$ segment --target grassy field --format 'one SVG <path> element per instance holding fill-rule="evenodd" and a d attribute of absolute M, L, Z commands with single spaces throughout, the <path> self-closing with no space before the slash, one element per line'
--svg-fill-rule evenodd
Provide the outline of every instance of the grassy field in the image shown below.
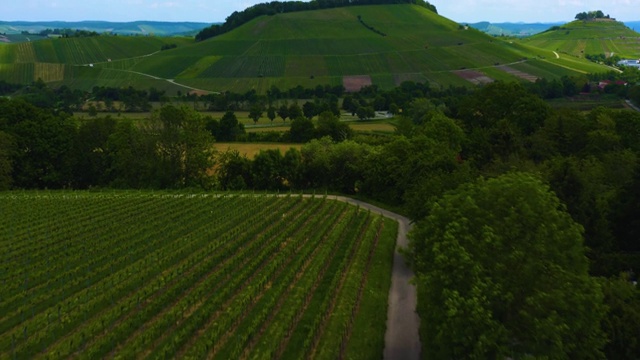
<path fill-rule="evenodd" d="M 2 286 L 0 290 L 0 357 L 4 359 L 73 358 L 212 358 L 217 359 L 280 358 L 367 359 L 382 357 L 391 268 L 398 223 L 344 203 L 318 198 L 138 192 L 11 192 L 0 194 L 0 242 L 4 251 L 0 253 Z"/>
<path fill-rule="evenodd" d="M 511 64 L 553 54 L 537 47 L 494 38 L 471 28 L 467 29 L 420 6 L 396 5 L 356 6 L 260 17 L 226 34 L 198 43 L 186 39 L 134 37 L 104 37 L 84 39 L 66 39 L 41 41 L 36 44 L 19 44 L 0 47 L 0 63 L 11 65 L 18 63 L 60 63 L 66 66 L 63 80 L 44 74 L 58 84 L 67 84 L 86 89 L 91 81 L 95 85 L 135 84 L 148 85 L 151 79 L 138 74 L 144 74 L 164 80 L 172 79 L 178 83 L 202 90 L 243 92 L 253 89 L 263 94 L 273 85 L 285 90 L 297 86 L 340 85 L 347 76 L 368 75 L 380 88 L 391 88 L 408 79 L 429 82 L 441 86 L 473 84 L 450 72 L 462 69 L 485 69 L 498 79 L 515 80 L 520 79 L 507 73 L 493 71 L 493 66 Z M 577 74 L 605 69 L 584 61 L 550 61 L 551 66 L 531 61 L 532 72 L 554 78 L 568 74 Z M 94 64 L 97 69 L 71 72 L 70 65 Z M 178 42 L 178 48 L 160 52 L 159 48 L 166 42 Z M 386 34 L 381 36 L 365 27 L 358 21 L 358 15 L 369 25 Z M 21 77 L 0 69 L 0 79 Z M 24 73 L 23 82 L 32 81 L 35 75 Z"/>

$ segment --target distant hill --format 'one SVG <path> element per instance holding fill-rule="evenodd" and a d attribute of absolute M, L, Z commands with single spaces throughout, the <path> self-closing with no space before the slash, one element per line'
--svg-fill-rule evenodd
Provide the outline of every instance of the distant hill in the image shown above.
<path fill-rule="evenodd" d="M 551 23 L 502 23 L 479 22 L 468 24 L 468 25 L 474 28 L 493 36 L 503 36 L 528 37 L 547 30 L 552 27 L 565 24 L 561 22 Z"/>
<path fill-rule="evenodd" d="M 623 58 L 640 58 L 640 33 L 634 31 L 621 22 L 606 20 L 600 21 L 574 21 L 560 26 L 556 26 L 544 32 L 523 40 L 525 44 L 578 57 L 589 55 L 605 54 L 606 56 L 617 55 Z"/>
<path fill-rule="evenodd" d="M 367 5 L 260 16 L 229 32 L 204 41 L 180 40 L 176 49 L 158 51 L 164 43 L 173 42 L 173 38 L 156 38 L 138 37 L 140 42 L 121 42 L 125 37 L 115 36 L 80 39 L 61 39 L 32 43 L 0 46 L 0 80 L 27 83 L 40 77 L 49 83 L 87 89 L 104 84 L 124 86 L 148 87 L 152 83 L 158 88 L 162 82 L 170 88 L 180 84 L 185 89 L 244 92 L 252 89 L 264 93 L 274 85 L 283 90 L 300 86 L 311 88 L 321 85 L 343 86 L 352 91 L 366 85 L 376 85 L 382 88 L 396 87 L 404 81 L 429 82 L 434 86 L 469 86 L 497 80 L 533 81 L 541 77 L 549 78 L 603 71 L 608 68 L 583 60 L 565 57 L 557 58 L 547 51 L 493 37 L 445 18 L 419 5 L 393 5 Z"/>
<path fill-rule="evenodd" d="M 8 36 L 20 34 L 27 32 L 33 34 L 37 34 L 46 29 L 76 29 L 90 31 L 94 31 L 100 33 L 109 33 L 127 35 L 149 35 L 162 36 L 189 35 L 193 36 L 198 32 L 212 24 L 207 23 L 187 22 L 161 22 L 151 21 L 117 22 L 93 21 L 71 22 L 54 21 L 48 22 L 30 22 L 18 21 L 12 22 L 0 21 L 0 33 Z M 32 37 L 32 41 L 38 39 L 37 37 Z M 15 39 L 24 40 L 21 37 Z"/>
<path fill-rule="evenodd" d="M 627 21 L 623 23 L 629 28 L 637 32 L 640 32 L 640 21 Z"/>

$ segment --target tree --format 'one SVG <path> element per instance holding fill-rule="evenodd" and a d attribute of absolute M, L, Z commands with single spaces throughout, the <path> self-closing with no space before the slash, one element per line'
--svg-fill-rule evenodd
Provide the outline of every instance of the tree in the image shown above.
<path fill-rule="evenodd" d="M 110 157 L 107 148 L 108 138 L 115 132 L 116 126 L 116 121 L 109 116 L 102 118 L 93 118 L 82 122 L 78 129 L 76 144 L 76 151 L 79 156 L 74 173 L 75 185 L 81 188 L 86 188 L 92 186 L 106 186 L 110 181 L 108 174 L 105 170 L 110 168 Z"/>
<path fill-rule="evenodd" d="M 293 120 L 299 117 L 302 117 L 303 115 L 302 108 L 301 110 L 300 106 L 294 103 L 289 106 L 288 113 L 289 117 Z"/>
<path fill-rule="evenodd" d="M 249 113 L 249 117 L 253 120 L 256 125 L 258 121 L 262 116 L 263 114 L 263 108 L 261 104 L 257 103 L 256 103 L 252 105 Z"/>
<path fill-rule="evenodd" d="M 370 119 L 375 117 L 375 111 L 373 107 L 367 106 L 362 106 L 357 109 L 356 114 L 359 120 L 365 120 Z"/>
<path fill-rule="evenodd" d="M 352 137 L 353 131 L 348 124 L 340 121 L 333 113 L 329 111 L 325 111 L 318 116 L 316 133 L 318 138 L 326 136 L 330 136 L 334 141 L 338 142 L 346 140 Z"/>
<path fill-rule="evenodd" d="M 254 188 L 262 190 L 281 190 L 285 188 L 284 183 L 284 178 L 283 174 L 284 170 L 282 165 L 283 157 L 279 149 L 269 149 L 265 150 L 261 150 L 255 157 L 251 165 L 251 171 Z"/>
<path fill-rule="evenodd" d="M 233 111 L 227 111 L 223 116 L 220 121 L 218 129 L 218 133 L 214 135 L 217 141 L 235 141 L 237 137 L 245 132 L 243 124 L 239 123 L 235 114 Z"/>
<path fill-rule="evenodd" d="M 275 107 L 273 106 L 269 106 L 267 110 L 267 116 L 272 124 L 273 122 L 276 117 L 276 111 L 277 111 Z"/>
<path fill-rule="evenodd" d="M 635 359 L 640 353 L 640 288 L 632 283 L 629 275 L 636 276 L 632 273 L 623 273 L 619 278 L 601 279 L 604 296 L 604 301 L 608 309 L 608 313 L 606 317 L 603 321 L 603 329 L 607 334 L 609 340 L 605 348 L 605 354 L 607 359 Z"/>
<path fill-rule="evenodd" d="M 286 104 L 282 104 L 279 108 L 277 112 L 278 115 L 281 119 L 282 117 L 283 122 L 286 122 L 286 120 L 289 116 L 289 108 Z"/>
<path fill-rule="evenodd" d="M 290 138 L 292 142 L 299 143 L 305 143 L 313 139 L 315 130 L 314 126 L 312 121 L 304 117 L 299 118 L 295 119 L 291 122 L 290 133 Z"/>
<path fill-rule="evenodd" d="M 233 150 L 229 150 L 221 153 L 216 157 L 217 169 L 216 175 L 220 188 L 223 190 L 243 190 L 251 187 L 251 161 L 244 156 L 241 156 L 237 150 Z"/>
<path fill-rule="evenodd" d="M 130 119 L 124 119 L 117 122 L 113 133 L 109 138 L 106 145 L 110 166 L 107 170 L 107 175 L 110 180 L 110 186 L 118 188 L 152 188 L 159 187 L 157 172 L 158 165 L 155 140 L 144 133 Z"/>
<path fill-rule="evenodd" d="M 475 359 L 521 358 L 582 359 L 603 358 L 602 348 L 607 340 L 599 326 L 604 314 L 602 290 L 596 281 L 588 276 L 588 263 L 584 253 L 581 226 L 575 223 L 549 188 L 531 174 L 510 173 L 497 178 L 464 185 L 442 197 L 432 208 L 428 217 L 417 224 L 410 236 L 410 261 L 416 273 L 420 301 L 418 306 L 423 326 L 421 330 L 426 359 L 464 358 Z"/>
<path fill-rule="evenodd" d="M 303 105 L 303 109 L 302 107 L 304 117 L 305 117 L 311 120 L 316 114 L 316 105 L 312 102 L 306 101 Z"/>
<path fill-rule="evenodd" d="M 197 112 L 188 106 L 176 107 L 170 105 L 162 108 L 152 116 L 152 125 L 151 134 L 158 134 L 157 151 L 160 167 L 159 176 L 162 187 L 185 187 L 194 186 L 207 187 L 207 172 L 213 165 L 213 145 L 214 139 L 206 129 L 205 119 Z"/>

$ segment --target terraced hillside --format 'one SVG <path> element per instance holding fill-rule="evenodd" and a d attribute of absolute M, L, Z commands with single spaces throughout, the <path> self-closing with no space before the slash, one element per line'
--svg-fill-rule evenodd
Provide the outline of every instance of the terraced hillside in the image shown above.
<path fill-rule="evenodd" d="M 286 89 L 300 85 L 307 87 L 330 84 L 352 86 L 356 89 L 363 85 L 374 84 L 387 89 L 407 80 L 428 81 L 435 85 L 467 85 L 489 81 L 520 79 L 527 82 L 540 77 L 557 77 L 604 70 L 604 68 L 580 59 L 558 59 L 549 52 L 521 44 L 498 40 L 471 28 L 466 28 L 427 9 L 414 5 L 371 5 L 281 14 L 260 17 L 230 32 L 212 39 L 143 57 L 113 58 L 111 62 L 99 62 L 92 71 L 66 72 L 58 82 L 79 87 L 109 82 L 117 72 L 133 81 L 165 79 L 190 87 L 213 91 L 243 91 L 255 89 L 263 93 L 273 85 Z M 0 63 L 16 61 L 12 52 L 0 57 Z"/>
<path fill-rule="evenodd" d="M 170 44 L 182 45 L 193 43 L 192 39 L 179 37 L 169 38 L 165 37 L 119 36 L 101 36 L 97 37 L 52 39 L 14 44 L 6 44 L 0 45 L 0 79 L 16 83 L 29 83 L 40 78 L 46 82 L 63 83 L 77 87 L 90 89 L 96 85 L 128 86 L 133 85 L 141 87 L 155 83 L 161 87 L 166 87 L 166 81 L 159 81 L 139 74 L 127 73 L 117 73 L 107 70 L 99 69 L 97 64 L 126 59 L 138 59 L 160 52 L 162 46 Z"/>
<path fill-rule="evenodd" d="M 574 21 L 546 32 L 538 34 L 524 40 L 523 44 L 578 57 L 583 57 L 587 54 L 591 55 L 604 54 L 608 56 L 617 55 L 623 58 L 640 58 L 640 33 L 630 29 L 621 22 L 613 21 Z"/>

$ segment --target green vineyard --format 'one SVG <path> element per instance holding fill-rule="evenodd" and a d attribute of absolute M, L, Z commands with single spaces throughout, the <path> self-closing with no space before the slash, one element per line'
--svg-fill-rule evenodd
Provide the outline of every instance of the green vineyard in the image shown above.
<path fill-rule="evenodd" d="M 350 204 L 325 198 L 299 196 L 187 194 L 139 192 L 9 192 L 0 194 L 0 282 L 0 359 L 188 358 L 216 359 L 278 358 L 291 359 L 380 358 L 383 351 L 388 292 L 398 223 Z"/>

